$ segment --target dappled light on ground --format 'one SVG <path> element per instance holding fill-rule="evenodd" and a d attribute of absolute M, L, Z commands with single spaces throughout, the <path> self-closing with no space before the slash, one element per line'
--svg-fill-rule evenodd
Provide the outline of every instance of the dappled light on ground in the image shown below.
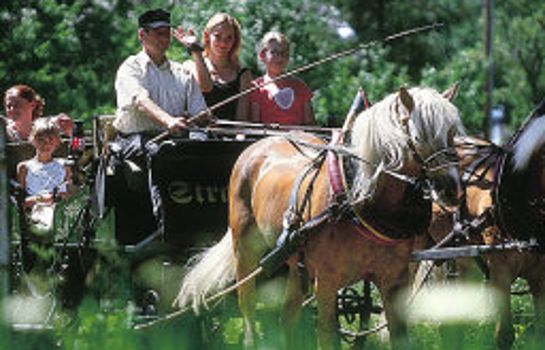
<path fill-rule="evenodd" d="M 494 319 L 499 311 L 497 306 L 499 296 L 496 291 L 492 288 L 477 284 L 457 283 L 452 284 L 426 287 L 417 293 L 412 301 L 408 306 L 403 308 L 407 319 L 412 322 L 440 322 L 444 323 L 457 322 L 471 322 L 490 321 Z"/>

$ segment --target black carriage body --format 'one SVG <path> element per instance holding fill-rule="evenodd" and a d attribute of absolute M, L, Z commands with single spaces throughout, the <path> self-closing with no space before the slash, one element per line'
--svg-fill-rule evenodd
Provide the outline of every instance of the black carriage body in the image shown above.
<path fill-rule="evenodd" d="M 164 240 L 170 245 L 188 247 L 203 245 L 222 236 L 227 227 L 227 188 L 232 167 L 242 150 L 249 145 L 251 141 L 219 140 L 209 140 L 203 141 L 183 139 L 163 142 L 152 159 L 151 167 L 154 181 L 160 188 L 164 217 Z"/>

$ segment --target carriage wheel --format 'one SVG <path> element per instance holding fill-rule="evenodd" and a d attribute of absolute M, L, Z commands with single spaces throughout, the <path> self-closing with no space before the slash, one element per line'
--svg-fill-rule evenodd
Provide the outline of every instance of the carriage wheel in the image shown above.
<path fill-rule="evenodd" d="M 363 348 L 365 341 L 364 331 L 369 330 L 370 319 L 372 314 L 377 314 L 382 312 L 382 307 L 375 304 L 373 298 L 374 296 L 372 291 L 373 287 L 370 281 L 363 281 L 343 289 L 338 293 L 337 300 L 337 317 L 339 325 L 339 329 L 342 339 L 346 342 L 352 344 L 352 348 L 357 349 Z"/>

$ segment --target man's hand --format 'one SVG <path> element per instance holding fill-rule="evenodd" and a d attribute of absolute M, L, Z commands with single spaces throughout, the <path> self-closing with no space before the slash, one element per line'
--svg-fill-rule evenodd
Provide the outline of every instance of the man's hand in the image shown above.
<path fill-rule="evenodd" d="M 199 127 L 204 127 L 209 126 L 214 124 L 216 120 L 212 113 L 208 108 L 205 112 L 201 112 L 195 116 L 188 119 L 188 122 L 196 125 Z"/>
<path fill-rule="evenodd" d="M 187 128 L 188 124 L 187 123 L 187 119 L 184 115 L 179 117 L 171 117 L 168 121 L 166 126 L 169 131 L 169 132 L 174 133 L 179 132 Z"/>

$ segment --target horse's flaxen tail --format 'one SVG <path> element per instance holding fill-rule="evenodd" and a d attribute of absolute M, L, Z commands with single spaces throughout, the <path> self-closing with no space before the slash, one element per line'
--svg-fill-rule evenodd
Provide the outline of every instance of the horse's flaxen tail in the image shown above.
<path fill-rule="evenodd" d="M 235 280 L 235 264 L 231 230 L 229 229 L 222 239 L 215 245 L 191 258 L 186 267 L 187 271 L 182 281 L 181 289 L 173 304 L 182 307 L 191 305 L 195 312 L 199 312 L 199 307 L 203 305 L 207 307 L 205 298 L 215 291 L 218 291 L 224 288 L 231 282 Z"/>

